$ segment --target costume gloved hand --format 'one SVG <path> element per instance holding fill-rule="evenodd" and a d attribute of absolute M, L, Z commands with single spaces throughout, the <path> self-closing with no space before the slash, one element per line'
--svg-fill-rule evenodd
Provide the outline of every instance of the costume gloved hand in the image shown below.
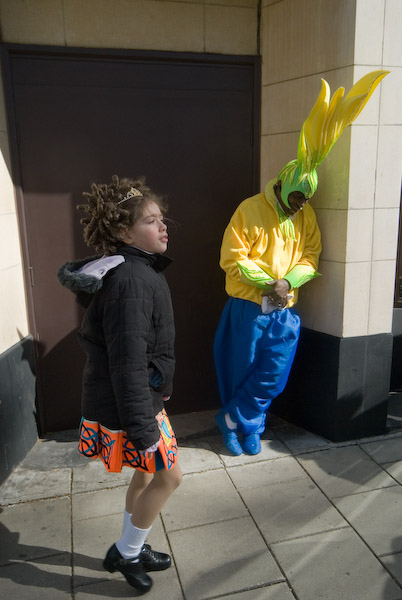
<path fill-rule="evenodd" d="M 288 301 L 288 294 L 290 287 L 289 282 L 285 279 L 279 279 L 268 283 L 267 285 L 270 289 L 263 292 L 263 296 L 267 296 L 272 304 L 277 306 L 281 308 L 285 307 Z"/>

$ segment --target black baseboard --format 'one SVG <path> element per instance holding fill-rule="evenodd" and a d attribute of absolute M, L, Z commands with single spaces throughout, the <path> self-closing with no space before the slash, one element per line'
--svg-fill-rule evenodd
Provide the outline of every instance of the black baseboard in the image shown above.
<path fill-rule="evenodd" d="M 270 410 L 276 414 L 293 423 L 335 442 L 386 434 L 387 408 L 393 349 L 393 334 L 385 334 L 348 338 L 339 338 L 303 328 L 295 360 L 287 386 L 283 394 L 273 402 Z"/>
<path fill-rule="evenodd" d="M 402 335 L 394 335 L 393 342 L 393 352 L 392 363 L 391 376 L 390 391 L 402 391 Z"/>
<path fill-rule="evenodd" d="M 38 439 L 38 430 L 36 420 L 35 393 L 34 350 L 32 338 L 28 337 L 22 340 L 4 353 L 0 355 L 0 441 L 1 454 L 0 459 L 0 484 L 4 481 L 14 468 L 26 455 Z"/>

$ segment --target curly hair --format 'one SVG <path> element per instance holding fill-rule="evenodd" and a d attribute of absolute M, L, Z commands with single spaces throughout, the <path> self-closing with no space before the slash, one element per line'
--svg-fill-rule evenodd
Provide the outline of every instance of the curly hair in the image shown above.
<path fill-rule="evenodd" d="M 121 234 L 133 226 L 140 217 L 146 204 L 153 201 L 158 205 L 162 213 L 166 212 L 167 207 L 163 198 L 153 192 L 145 183 L 145 177 L 134 179 L 124 178 L 120 179 L 117 175 L 113 175 L 111 184 L 100 184 L 92 183 L 90 192 L 84 192 L 83 197 L 87 199 L 87 203 L 78 205 L 77 209 L 89 214 L 80 221 L 84 226 L 83 237 L 87 245 L 95 248 L 96 252 L 106 255 L 110 255 L 116 252 L 117 247 L 122 244 Z M 141 194 L 126 197 L 131 188 L 138 190 Z"/>

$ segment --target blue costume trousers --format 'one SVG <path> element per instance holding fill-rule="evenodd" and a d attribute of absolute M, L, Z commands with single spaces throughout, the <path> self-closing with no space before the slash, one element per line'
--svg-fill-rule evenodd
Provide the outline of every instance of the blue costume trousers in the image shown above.
<path fill-rule="evenodd" d="M 295 354 L 300 332 L 300 317 L 294 308 L 274 311 L 267 315 L 261 314 L 261 306 L 249 301 L 230 297 L 224 309 L 215 335 L 214 353 L 219 389 L 223 406 L 222 413 L 228 413 L 233 421 L 238 424 L 239 431 L 245 434 L 254 433 L 261 434 L 265 428 L 266 413 L 273 399 L 281 393 L 286 385 Z"/>

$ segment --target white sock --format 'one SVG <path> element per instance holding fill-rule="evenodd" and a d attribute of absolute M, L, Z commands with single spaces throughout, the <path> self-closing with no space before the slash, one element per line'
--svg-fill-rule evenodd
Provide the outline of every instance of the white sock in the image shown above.
<path fill-rule="evenodd" d="M 116 546 L 123 558 L 130 559 L 138 556 L 152 527 L 145 529 L 141 529 L 136 527 L 132 524 L 130 520 L 125 527 L 120 539 L 116 542 Z"/>
<path fill-rule="evenodd" d="M 123 522 L 122 533 L 121 535 L 123 535 L 126 530 L 127 529 L 129 524 L 131 524 L 131 518 L 132 514 L 130 513 L 125 509 L 124 512 Z"/>
<path fill-rule="evenodd" d="M 225 421 L 228 428 L 229 429 L 233 430 L 237 430 L 237 423 L 234 422 L 230 417 L 229 413 L 225 413 L 224 418 L 225 416 Z"/>

